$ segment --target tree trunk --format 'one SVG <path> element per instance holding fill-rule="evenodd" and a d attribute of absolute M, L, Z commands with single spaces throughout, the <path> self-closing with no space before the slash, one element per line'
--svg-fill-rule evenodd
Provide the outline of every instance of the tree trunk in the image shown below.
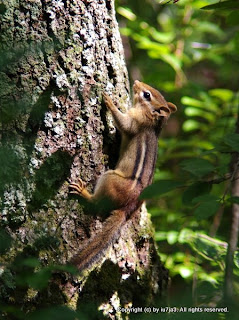
<path fill-rule="evenodd" d="M 113 319 L 121 319 L 121 313 L 115 310 L 120 306 L 140 306 L 149 305 L 157 294 L 162 295 L 167 285 L 167 272 L 160 263 L 152 236 L 153 230 L 145 207 L 124 226 L 121 237 L 108 252 L 103 262 L 84 278 L 70 275 L 61 271 L 59 265 L 65 265 L 79 249 L 82 243 L 102 227 L 102 221 L 84 213 L 80 200 L 68 196 L 68 180 L 76 182 L 78 177 L 87 182 L 91 191 L 100 174 L 116 163 L 119 146 L 119 139 L 111 118 L 102 102 L 102 91 L 110 94 L 119 106 L 130 106 L 128 77 L 124 59 L 123 50 L 115 15 L 113 0 L 102 1 L 98 0 L 87 1 L 13 0 L 8 2 L 0 2 L 0 26 L 1 30 L 0 55 L 0 116 L 1 142 L 0 153 L 1 234 L 1 293 L 2 306 L 14 305 L 17 311 L 2 311 L 5 316 L 10 314 L 18 319 L 18 309 L 25 314 L 35 310 L 56 305 L 67 305 L 74 309 L 87 312 L 85 308 L 90 302 L 103 313 Z"/>

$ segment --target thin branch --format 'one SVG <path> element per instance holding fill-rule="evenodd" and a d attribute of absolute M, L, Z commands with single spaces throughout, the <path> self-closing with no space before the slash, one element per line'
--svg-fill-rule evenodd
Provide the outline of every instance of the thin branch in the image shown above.
<path fill-rule="evenodd" d="M 234 254 L 237 248 L 239 229 L 239 204 L 233 202 L 232 209 L 232 220 L 231 225 L 230 238 L 228 243 L 228 247 L 226 261 L 226 266 L 224 284 L 224 296 L 225 302 L 233 304 L 234 300 L 233 276 L 234 262 Z M 231 196 L 239 196 L 239 153 L 234 153 L 232 157 L 232 170 L 231 183 L 232 189 Z M 236 124 L 236 133 L 239 133 L 239 109 L 238 111 L 238 116 Z"/>
<path fill-rule="evenodd" d="M 224 284 L 224 295 L 225 301 L 233 301 L 234 292 L 233 287 L 233 278 L 234 256 L 234 252 L 236 251 L 238 239 L 239 221 L 239 204 L 235 203 L 233 203 L 232 208 L 232 220 L 231 225 L 230 238 L 228 243 L 228 247 L 226 261 L 225 281 Z M 239 179 L 235 179 L 232 185 L 232 196 L 239 196 Z M 239 157 L 237 154 L 237 161 L 234 167 L 234 176 L 238 176 L 236 177 L 239 178 Z"/>

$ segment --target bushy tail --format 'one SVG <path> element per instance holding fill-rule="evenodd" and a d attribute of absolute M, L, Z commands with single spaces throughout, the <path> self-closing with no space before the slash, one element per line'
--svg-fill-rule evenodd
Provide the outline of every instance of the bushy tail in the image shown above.
<path fill-rule="evenodd" d="M 71 262 L 77 267 L 80 272 L 90 267 L 99 261 L 105 252 L 110 246 L 112 244 L 116 241 L 120 234 L 120 230 L 126 221 L 126 212 L 122 210 L 114 210 L 108 220 L 107 218 L 103 225 L 102 231 L 98 233 L 92 238 L 90 238 L 88 244 L 73 258 Z"/>

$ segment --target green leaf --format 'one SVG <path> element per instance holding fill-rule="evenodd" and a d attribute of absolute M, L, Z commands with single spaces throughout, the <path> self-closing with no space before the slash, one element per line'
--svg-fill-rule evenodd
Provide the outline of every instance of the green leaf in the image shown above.
<path fill-rule="evenodd" d="M 205 102 L 198 100 L 197 99 L 186 96 L 183 96 L 181 99 L 182 104 L 190 106 L 199 107 L 203 107 L 205 106 Z"/>
<path fill-rule="evenodd" d="M 154 237 L 156 241 L 162 241 L 167 239 L 167 232 L 158 231 L 157 233 L 156 231 Z"/>
<path fill-rule="evenodd" d="M 131 21 L 135 21 L 137 17 L 132 11 L 131 9 L 124 7 L 118 7 L 117 10 L 118 13 L 122 16 Z"/>
<path fill-rule="evenodd" d="M 196 182 L 187 188 L 184 192 L 182 197 L 182 201 L 184 205 L 191 205 L 193 199 L 203 194 L 207 194 L 211 191 L 212 185 L 206 182 Z"/>
<path fill-rule="evenodd" d="M 195 158 L 190 158 L 192 159 L 188 159 L 181 162 L 181 166 L 184 170 L 189 172 L 198 177 L 202 177 L 214 171 L 214 166 L 209 161 L 205 159 Z"/>
<path fill-rule="evenodd" d="M 181 71 L 182 71 L 181 68 L 181 62 L 179 58 L 172 54 L 162 54 L 160 58 L 171 66 L 176 72 Z"/>
<path fill-rule="evenodd" d="M 156 28 L 151 27 L 150 29 L 149 27 L 149 32 L 154 40 L 155 40 L 162 43 L 172 43 L 173 39 L 175 38 L 175 34 L 172 32 L 160 32 L 155 29 Z"/>
<path fill-rule="evenodd" d="M 209 111 L 205 111 L 204 109 L 193 107 L 188 106 L 188 107 L 185 108 L 185 112 L 186 116 L 191 117 L 201 117 L 211 122 L 215 120 L 215 118 L 214 114 Z"/>
<path fill-rule="evenodd" d="M 0 232 L 0 254 L 2 254 L 6 253 L 6 251 L 10 249 L 12 241 L 11 236 L 3 229 L 1 229 Z"/>
<path fill-rule="evenodd" d="M 193 249 L 201 255 L 208 260 L 215 261 L 219 261 L 224 262 L 225 257 L 227 249 L 227 243 L 208 236 L 203 234 L 197 234 L 194 239 L 193 246 L 192 244 Z"/>
<path fill-rule="evenodd" d="M 200 202 L 206 202 L 215 201 L 219 201 L 219 198 L 216 196 L 212 194 L 205 194 L 201 195 L 197 197 L 195 197 L 192 201 L 193 204 L 196 204 Z"/>
<path fill-rule="evenodd" d="M 31 257 L 32 258 L 27 258 L 20 261 L 19 264 L 23 266 L 32 267 L 32 268 L 40 266 L 40 262 L 37 258 Z"/>
<path fill-rule="evenodd" d="M 226 9 L 232 10 L 235 9 L 239 9 L 239 5 L 238 1 L 233 0 L 229 0 L 227 1 L 221 1 L 217 3 L 210 5 L 205 6 L 200 9 L 206 10 L 219 9 L 221 10 Z"/>
<path fill-rule="evenodd" d="M 161 57 L 162 54 L 165 54 L 169 52 L 167 45 L 156 42 L 149 40 L 149 38 L 142 36 L 138 34 L 134 34 L 133 37 L 138 43 L 138 47 L 142 49 L 150 50 L 152 50 L 148 52 L 153 52 L 154 54 L 153 58 L 157 58 Z"/>
<path fill-rule="evenodd" d="M 191 230 L 192 229 L 183 228 L 180 232 L 179 236 L 178 237 L 178 242 L 181 243 L 187 243 L 191 244 L 194 238 L 195 234 L 196 233 Z"/>
<path fill-rule="evenodd" d="M 200 21 L 200 24 L 198 24 L 197 31 L 200 31 L 202 33 L 207 33 L 215 35 L 218 37 L 222 37 L 224 34 L 224 33 L 221 29 L 219 25 L 216 24 L 209 21 Z"/>
<path fill-rule="evenodd" d="M 238 152 L 239 152 L 239 134 L 235 133 L 233 133 L 226 135 L 226 137 L 224 139 L 225 144 L 229 145 L 232 149 Z"/>
<path fill-rule="evenodd" d="M 163 194 L 173 190 L 179 187 L 183 186 L 182 182 L 175 181 L 171 180 L 162 180 L 156 182 L 144 189 L 140 197 L 140 199 L 148 199 L 156 197 L 158 197 Z"/>
<path fill-rule="evenodd" d="M 238 196 L 234 196 L 228 199 L 231 203 L 234 203 L 239 204 L 239 197 Z"/>
<path fill-rule="evenodd" d="M 182 266 L 179 267 L 179 273 L 182 277 L 183 278 L 190 278 L 188 277 L 192 276 L 193 272 L 194 272 L 192 268 L 189 268 L 182 265 Z"/>
<path fill-rule="evenodd" d="M 227 18 L 226 21 L 229 26 L 236 26 L 238 25 L 239 17 L 239 11 L 237 10 L 232 12 L 231 12 Z"/>
<path fill-rule="evenodd" d="M 33 289 L 40 290 L 46 287 L 47 287 L 49 279 L 50 279 L 51 275 L 51 271 L 47 268 L 41 270 L 40 271 L 35 273 L 30 277 L 28 278 L 28 282 L 29 284 Z"/>
<path fill-rule="evenodd" d="M 167 242 L 171 245 L 176 243 L 178 239 L 178 234 L 180 234 L 176 231 L 169 231 L 167 234 Z"/>
<path fill-rule="evenodd" d="M 205 219 L 206 219 L 211 216 L 215 214 L 218 210 L 220 206 L 220 202 L 213 200 L 215 201 L 209 201 L 203 202 L 195 209 L 194 214 L 198 220 Z"/>
<path fill-rule="evenodd" d="M 190 119 L 185 121 L 184 122 L 182 127 L 183 129 L 183 131 L 187 132 L 195 130 L 201 129 L 201 123 L 195 120 Z"/>
<path fill-rule="evenodd" d="M 213 89 L 209 90 L 209 94 L 212 96 L 214 96 L 220 99 L 225 102 L 227 102 L 231 100 L 233 98 L 234 94 L 232 90 L 227 89 L 217 88 L 218 89 Z"/>
<path fill-rule="evenodd" d="M 237 250 L 234 255 L 234 261 L 235 265 L 239 270 L 239 251 Z"/>
<path fill-rule="evenodd" d="M 78 318 L 76 312 L 64 306 L 56 306 L 58 307 L 54 307 L 46 309 L 38 310 L 34 312 L 29 314 L 26 319 L 29 320 L 51 320 L 55 319 L 60 320 L 74 320 Z"/>
<path fill-rule="evenodd" d="M 132 30 L 128 28 L 124 27 L 123 27 L 119 29 L 121 30 L 120 31 L 121 35 L 127 36 L 127 37 L 131 36 L 132 32 Z"/>
<path fill-rule="evenodd" d="M 232 149 L 229 145 L 225 144 L 225 142 L 224 141 L 220 141 L 217 145 L 217 143 L 214 144 L 214 149 L 212 150 L 217 151 L 218 151 L 222 153 L 231 153 Z"/>
<path fill-rule="evenodd" d="M 5 304 L 0 304 L 0 308 L 1 314 L 5 314 L 4 316 L 0 318 L 1 320 L 6 319 L 25 319 L 25 312 L 22 311 L 20 307 L 18 308 L 14 306 L 13 307 L 13 302 L 11 305 Z M 11 316 L 12 314 L 13 316 L 13 317 Z"/>

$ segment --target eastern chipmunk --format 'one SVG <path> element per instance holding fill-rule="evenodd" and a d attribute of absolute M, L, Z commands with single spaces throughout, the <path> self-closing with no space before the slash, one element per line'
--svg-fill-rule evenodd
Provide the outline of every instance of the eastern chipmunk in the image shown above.
<path fill-rule="evenodd" d="M 171 114 L 177 110 L 175 105 L 166 101 L 162 95 L 155 89 L 141 82 L 136 80 L 133 86 L 134 96 L 133 107 L 123 114 L 114 104 L 108 95 L 103 94 L 104 101 L 107 107 L 111 112 L 115 122 L 116 126 L 121 133 L 122 139 L 119 159 L 115 170 L 107 170 L 98 180 L 93 194 L 89 193 L 86 188 L 85 183 L 80 180 L 78 184 L 72 182 L 69 187 L 75 193 L 93 203 L 98 203 L 106 201 L 111 202 L 111 214 L 106 220 L 103 225 L 102 231 L 90 238 L 88 244 L 73 258 L 72 262 L 81 271 L 91 266 L 98 261 L 110 245 L 114 243 L 119 236 L 121 228 L 135 211 L 139 208 L 142 203 L 139 199 L 142 190 L 152 182 L 157 156 L 158 142 L 158 137 L 162 127 Z"/>

